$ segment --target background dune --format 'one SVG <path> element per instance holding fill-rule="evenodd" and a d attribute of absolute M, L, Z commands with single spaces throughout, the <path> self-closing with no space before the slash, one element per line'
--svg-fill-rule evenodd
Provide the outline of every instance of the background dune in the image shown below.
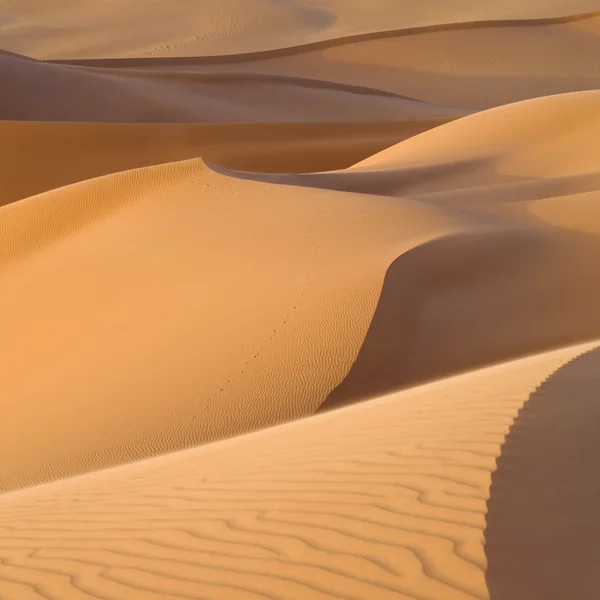
<path fill-rule="evenodd" d="M 0 599 L 13 600 L 225 599 L 558 600 L 573 592 L 582 600 L 597 600 L 593 515 L 598 429 L 594 399 L 600 331 L 600 60 L 600 3 L 596 0 L 500 1 L 192 0 L 0 1 Z"/>
<path fill-rule="evenodd" d="M 507 0 L 482 3 L 475 0 L 428 0 L 417 3 L 407 0 L 392 3 L 386 0 L 373 0 L 367 5 L 360 0 L 254 0 L 251 4 L 242 0 L 211 0 L 200 3 L 190 0 L 159 0 L 140 6 L 139 0 L 108 0 L 100 4 L 91 0 L 58 0 L 49 5 L 37 0 L 3 0 L 0 32 L 6 49 L 40 58 L 107 57 L 123 56 L 206 55 L 254 52 L 351 35 L 383 30 L 510 19 L 555 19 L 599 9 L 595 0 L 548 0 L 544 2 Z M 112 31 L 114 36 L 107 37 L 106 31 Z"/>
<path fill-rule="evenodd" d="M 161 122 L 230 121 L 234 122 L 263 121 L 335 121 L 362 120 L 370 110 L 376 109 L 369 120 L 417 119 L 461 115 L 466 111 L 434 106 L 386 91 L 355 85 L 291 76 L 248 73 L 232 74 L 222 73 L 151 72 L 44 63 L 5 52 L 0 57 L 0 74 L 10 92 L 0 102 L 0 115 L 6 120 L 131 122 Z M 38 98 L 39 89 L 46 89 L 50 92 L 41 103 Z"/>

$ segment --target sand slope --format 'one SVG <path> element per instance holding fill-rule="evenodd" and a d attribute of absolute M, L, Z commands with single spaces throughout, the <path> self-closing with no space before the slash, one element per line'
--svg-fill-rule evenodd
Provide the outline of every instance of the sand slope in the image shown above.
<path fill-rule="evenodd" d="M 262 182 L 220 174 L 193 160 L 115 174 L 61 188 L 5 206 L 0 217 L 2 285 L 1 313 L 6 319 L 1 358 L 8 371 L 1 384 L 2 393 L 15 401 L 3 407 L 3 445 L 14 457 L 4 469 L 5 490 L 226 437 L 311 413 L 322 405 L 327 408 L 492 362 L 600 335 L 600 284 L 588 275 L 600 267 L 600 246 L 596 237 L 522 220 L 501 218 L 408 200 Z M 33 361 L 37 365 L 35 378 L 26 377 Z M 24 330 L 35 335 L 36 345 L 29 345 Z M 67 447 L 55 444 L 58 437 L 71 439 Z"/>
<path fill-rule="evenodd" d="M 533 389 L 560 366 L 593 345 L 578 346 L 501 365 L 233 440 L 89 475 L 0 496 L 0 584 L 10 599 L 48 597 L 73 598 L 258 598 L 443 599 L 462 600 L 489 597 L 485 582 L 484 526 L 491 473 L 510 423 Z M 597 382 L 597 361 L 586 368 L 590 386 Z M 586 472 L 574 471 L 570 477 L 575 487 L 585 480 Z M 572 554 L 568 562 L 575 577 L 583 573 Z M 552 439 L 545 439 L 540 456 L 552 446 Z M 598 454 L 590 446 L 587 460 Z M 519 553 L 518 545 L 505 550 Z"/>
<path fill-rule="evenodd" d="M 425 2 L 373 0 L 367 5 L 360 0 L 255 0 L 250 4 L 242 0 L 205 0 L 201 3 L 190 0 L 179 0 L 175 3 L 164 0 L 155 0 L 140 7 L 139 0 L 109 0 L 99 3 L 89 0 L 55 0 L 50 6 L 38 0 L 4 0 L 0 6 L 3 18 L 0 24 L 0 33 L 6 49 L 41 58 L 105 57 L 126 56 L 189 56 L 255 52 L 395 28 L 410 29 L 485 21 L 559 19 L 599 9 L 595 0 L 547 0 L 543 3 L 514 0 L 496 0 L 484 3 L 473 0 L 429 0 Z"/>
<path fill-rule="evenodd" d="M 395 122 L 359 122 L 275 123 L 123 124 L 15 121 L 0 121 L 0 176 L 2 180 L 0 191 L 0 205 L 90 178 L 135 168 L 203 156 L 210 163 L 245 171 L 276 172 L 309 172 L 321 169 L 337 169 L 347 167 L 368 156 L 400 141 L 446 122 L 446 117 L 418 120 L 403 120 Z M 80 152 L 83 145 L 87 152 Z"/>
<path fill-rule="evenodd" d="M 2 405 L 2 445 L 14 457 L 4 469 L 4 486 L 12 487 L 183 447 L 304 415 L 316 409 L 333 386 L 343 377 L 357 353 L 373 313 L 387 266 L 398 255 L 424 241 L 462 229 L 461 219 L 409 202 L 243 181 L 214 173 L 197 160 L 120 173 L 55 190 L 3 207 L 0 219 L 1 314 L 5 320 L 0 355 L 7 372 L 0 386 L 13 403 Z M 72 439 L 68 447 L 55 444 L 56 437 Z M 37 365 L 36 378 L 26 377 L 32 363 Z M 30 434 L 23 435 L 25 421 Z"/>
<path fill-rule="evenodd" d="M 600 3 L 596 0 L 409 1 L 309 0 L 106 0 L 0 0 L 0 596 L 1 600 L 258 599 L 564 600 L 598 600 L 595 440 L 600 439 L 595 399 L 600 333 Z"/>
<path fill-rule="evenodd" d="M 0 76 L 5 83 L 5 92 L 0 99 L 0 117 L 5 120 L 127 122 L 195 122 L 334 121 L 363 120 L 374 107 L 372 121 L 428 118 L 463 115 L 466 111 L 434 105 L 365 86 L 333 82 L 305 77 L 247 73 L 205 73 L 169 71 L 151 72 L 45 63 L 10 53 L 0 53 Z M 47 87 L 50 93 L 40 103 L 36 91 Z"/>

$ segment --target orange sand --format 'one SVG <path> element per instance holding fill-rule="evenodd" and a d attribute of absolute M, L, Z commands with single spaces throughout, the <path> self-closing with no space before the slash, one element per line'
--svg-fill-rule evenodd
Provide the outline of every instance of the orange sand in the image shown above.
<path fill-rule="evenodd" d="M 598 600 L 600 577 L 596 574 L 598 416 L 600 321 L 600 4 L 596 0 L 371 2 L 340 0 L 82 1 L 0 0 L 0 466 L 0 599 L 5 600 L 242 599 L 459 600 Z"/>

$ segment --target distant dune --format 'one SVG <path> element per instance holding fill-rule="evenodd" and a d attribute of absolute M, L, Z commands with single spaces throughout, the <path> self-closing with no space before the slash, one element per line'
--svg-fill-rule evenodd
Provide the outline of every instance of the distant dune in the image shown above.
<path fill-rule="evenodd" d="M 369 2 L 341 0 L 80 1 L 0 0 L 0 483 L 0 599 L 5 600 L 239 599 L 302 600 L 598 600 L 597 558 L 598 391 L 600 387 L 600 4 L 597 0 Z"/>

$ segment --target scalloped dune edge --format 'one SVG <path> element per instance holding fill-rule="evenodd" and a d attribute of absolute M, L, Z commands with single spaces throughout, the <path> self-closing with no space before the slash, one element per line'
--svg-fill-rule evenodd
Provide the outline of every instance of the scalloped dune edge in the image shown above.
<path fill-rule="evenodd" d="M 600 583 L 593 573 L 594 555 L 598 532 L 596 499 L 599 489 L 598 479 L 589 475 L 598 469 L 596 426 L 600 409 L 598 395 L 600 348 L 595 346 L 570 359 L 538 385 L 518 413 L 507 436 L 493 476 L 488 506 L 485 547 L 488 563 L 486 577 L 492 598 L 521 600 L 540 597 L 557 600 L 568 594 L 590 599 L 600 594 Z M 525 561 L 529 564 L 525 571 L 521 566 Z"/>

